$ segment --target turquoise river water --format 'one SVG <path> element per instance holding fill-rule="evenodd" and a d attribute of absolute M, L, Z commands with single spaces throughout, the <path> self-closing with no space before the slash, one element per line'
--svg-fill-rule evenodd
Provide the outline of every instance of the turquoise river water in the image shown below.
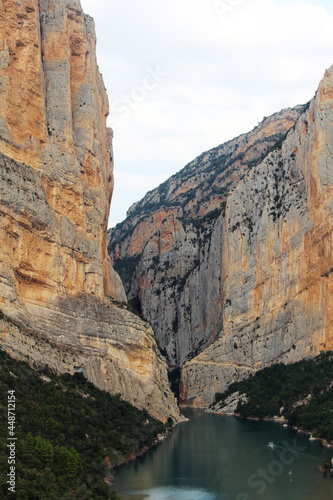
<path fill-rule="evenodd" d="M 163 442 L 144 456 L 119 468 L 116 473 L 116 482 L 115 487 L 123 500 L 312 500 L 333 500 L 333 478 L 324 476 L 318 469 L 318 465 L 333 457 L 333 449 L 328 449 L 304 435 L 271 422 L 244 421 L 233 418 L 196 411 L 184 412 L 191 421 L 179 424 Z M 267 446 L 272 441 L 275 447 Z"/>

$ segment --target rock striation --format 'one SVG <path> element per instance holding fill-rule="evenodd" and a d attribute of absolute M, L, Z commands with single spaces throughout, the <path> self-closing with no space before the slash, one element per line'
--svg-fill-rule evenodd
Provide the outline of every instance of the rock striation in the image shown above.
<path fill-rule="evenodd" d="M 207 407 L 213 400 L 216 392 L 222 392 L 232 383 L 276 362 L 292 362 L 333 348 L 333 317 L 332 288 L 333 254 L 332 250 L 333 112 L 333 67 L 327 70 L 315 96 L 307 105 L 285 110 L 266 119 L 252 131 L 202 155 L 130 209 L 126 220 L 112 231 L 109 247 L 112 260 L 124 279 L 128 299 L 140 307 L 155 329 L 158 342 L 167 357 L 170 366 L 182 365 L 180 401 L 188 406 Z M 122 263 L 127 264 L 127 275 L 123 271 Z"/>
<path fill-rule="evenodd" d="M 108 101 L 102 77 L 98 69 L 95 50 L 96 40 L 93 20 L 83 13 L 79 0 L 2 0 L 0 11 L 0 223 L 0 310 L 12 322 L 10 328 L 3 325 L 2 344 L 13 356 L 47 364 L 61 371 L 73 372 L 79 366 L 97 386 L 120 394 L 140 408 L 147 407 L 152 415 L 164 420 L 171 416 L 175 420 L 179 420 L 179 411 L 168 387 L 166 365 L 157 348 L 151 328 L 128 312 L 115 307 L 116 301 L 127 301 L 121 280 L 113 268 L 107 252 L 106 234 L 113 183 L 112 130 L 106 128 Z M 33 347 L 33 338 L 44 346 L 39 350 Z M 60 357 L 54 353 L 60 351 L 64 354 Z M 106 297 L 115 298 L 111 303 Z"/>

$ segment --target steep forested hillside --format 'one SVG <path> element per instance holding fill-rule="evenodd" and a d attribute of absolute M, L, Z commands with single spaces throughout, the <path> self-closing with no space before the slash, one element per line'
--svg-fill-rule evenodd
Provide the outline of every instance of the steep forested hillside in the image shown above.
<path fill-rule="evenodd" d="M 244 397 L 238 397 L 239 402 L 236 411 L 241 417 L 271 418 L 275 416 L 284 416 L 290 425 L 299 427 L 313 433 L 317 437 L 333 442 L 333 352 L 320 355 L 313 360 L 305 360 L 289 365 L 278 364 L 260 371 L 248 379 L 237 383 L 233 383 L 224 394 L 216 393 L 216 402 L 212 407 L 217 411 L 222 411 L 227 399 L 237 392 Z"/>
<path fill-rule="evenodd" d="M 1 420 L 0 431 L 0 476 L 1 480 L 0 497 L 5 499 L 7 495 L 8 454 L 7 441 L 8 434 L 7 409 L 7 391 L 14 391 L 15 399 L 16 472 L 16 499 L 21 500 L 53 500 L 78 498 L 98 500 L 105 499 L 114 500 L 118 498 L 103 480 L 110 474 L 109 467 L 119 464 L 153 443 L 157 435 L 165 430 L 165 426 L 120 398 L 100 390 L 86 380 L 81 373 L 58 377 L 45 366 L 43 370 L 36 371 L 24 362 L 16 361 L 0 350 L 0 416 Z"/>

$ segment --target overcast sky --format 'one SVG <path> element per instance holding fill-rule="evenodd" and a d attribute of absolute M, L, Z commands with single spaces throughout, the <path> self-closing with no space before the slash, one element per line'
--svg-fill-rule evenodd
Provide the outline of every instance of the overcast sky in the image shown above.
<path fill-rule="evenodd" d="M 110 103 L 109 125 L 114 129 L 115 185 L 109 224 L 113 225 L 124 219 L 129 206 L 203 152 L 253 128 L 263 118 L 283 108 L 306 102 L 312 98 L 325 71 L 333 62 L 333 6 L 331 0 L 288 1 L 284 0 L 80 0 L 84 11 L 93 17 L 96 25 L 98 62 L 105 81 Z"/>

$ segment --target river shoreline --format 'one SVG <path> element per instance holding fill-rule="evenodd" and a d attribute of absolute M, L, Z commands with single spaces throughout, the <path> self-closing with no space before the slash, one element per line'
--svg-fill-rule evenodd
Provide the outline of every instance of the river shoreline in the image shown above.
<path fill-rule="evenodd" d="M 165 433 L 158 434 L 151 446 L 146 446 L 141 449 L 135 455 L 134 453 L 125 459 L 116 463 L 116 464 L 112 465 L 109 459 L 109 457 L 105 457 L 104 462 L 108 470 L 108 472 L 104 478 L 104 482 L 110 487 L 114 485 L 114 476 L 113 472 L 120 467 L 134 461 L 138 458 L 143 456 L 151 450 L 158 446 L 160 444 L 170 435 L 171 435 L 174 429 L 178 423 L 177 423 L 166 429 Z"/>
<path fill-rule="evenodd" d="M 226 416 L 231 416 L 241 420 L 258 421 L 273 422 L 278 423 L 292 430 L 296 431 L 301 434 L 308 435 L 310 440 L 321 442 L 322 445 L 327 448 L 333 448 L 333 442 L 328 442 L 326 439 L 312 436 L 313 433 L 305 429 L 295 426 L 289 425 L 287 420 L 284 416 L 278 417 L 270 417 L 272 418 L 265 417 L 261 419 L 257 417 L 241 417 L 240 414 L 235 413 L 219 412 L 213 411 L 211 412 L 217 415 Z"/>
<path fill-rule="evenodd" d="M 317 466 L 324 466 L 332 457 L 332 452 L 318 443 L 308 443 L 307 436 L 300 434 L 295 441 L 296 434 L 291 430 L 269 422 L 258 423 L 234 418 L 218 418 L 218 415 L 208 413 L 201 409 L 191 409 L 187 412 L 184 407 L 184 413 L 190 420 L 184 425 L 176 426 L 171 435 L 149 454 L 116 470 L 114 488 L 122 498 L 141 500 L 145 498 L 155 500 L 170 498 L 181 500 L 213 500 L 217 498 L 258 498 L 255 494 L 262 481 L 261 471 L 266 471 L 268 479 L 265 483 L 266 494 L 262 498 L 287 498 L 291 500 L 302 498 L 314 498 L 318 500 L 326 500 L 333 497 L 333 485 L 329 473 L 325 481 Z M 274 453 L 268 446 L 269 440 L 283 447 L 286 441 L 291 448 L 295 442 L 297 453 L 286 455 L 288 466 L 278 460 L 282 451 L 278 446 Z M 290 481 L 289 471 L 293 462 L 293 482 Z"/>
<path fill-rule="evenodd" d="M 178 424 L 188 421 L 189 419 L 183 416 L 183 418 L 166 429 L 164 433 L 158 434 L 151 446 L 146 446 L 139 450 L 136 454 L 134 453 L 125 459 L 116 463 L 117 464 L 112 465 L 110 461 L 109 457 L 105 457 L 104 462 L 108 470 L 108 472 L 104 480 L 110 487 L 114 484 L 114 476 L 112 473 L 114 470 L 133 461 L 134 461 L 138 458 L 143 456 L 151 450 L 156 447 L 164 441 L 173 431 Z"/>

